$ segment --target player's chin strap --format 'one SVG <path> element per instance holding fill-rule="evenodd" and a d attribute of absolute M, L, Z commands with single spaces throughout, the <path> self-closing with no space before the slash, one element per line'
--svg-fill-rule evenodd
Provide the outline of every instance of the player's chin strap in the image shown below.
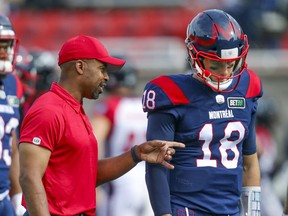
<path fill-rule="evenodd" d="M 241 200 L 241 205 L 242 209 L 241 210 L 241 215 L 246 216 L 261 216 L 261 210 L 260 206 L 261 196 L 261 187 L 259 186 L 249 186 L 245 187 L 242 187 Z"/>

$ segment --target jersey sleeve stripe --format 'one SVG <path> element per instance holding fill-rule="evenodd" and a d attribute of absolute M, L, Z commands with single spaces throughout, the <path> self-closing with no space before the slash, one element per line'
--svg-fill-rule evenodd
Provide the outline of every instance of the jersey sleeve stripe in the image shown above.
<path fill-rule="evenodd" d="M 248 71 L 250 77 L 249 86 L 246 94 L 246 98 L 248 98 L 260 96 L 262 95 L 262 87 L 260 79 L 255 73 L 249 70 Z"/>
<path fill-rule="evenodd" d="M 151 82 L 156 85 L 164 91 L 167 96 L 174 105 L 181 104 L 188 104 L 189 102 L 188 98 L 185 95 L 175 82 L 170 78 L 166 76 L 162 76 L 152 81 Z"/>

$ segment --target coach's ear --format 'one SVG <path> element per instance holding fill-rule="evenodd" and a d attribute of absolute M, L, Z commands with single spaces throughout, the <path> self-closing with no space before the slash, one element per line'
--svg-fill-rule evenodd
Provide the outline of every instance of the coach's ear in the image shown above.
<path fill-rule="evenodd" d="M 74 62 L 76 69 L 77 73 L 82 75 L 83 73 L 84 75 L 84 71 L 88 68 L 88 63 L 86 61 L 82 60 L 76 60 L 75 64 Z"/>

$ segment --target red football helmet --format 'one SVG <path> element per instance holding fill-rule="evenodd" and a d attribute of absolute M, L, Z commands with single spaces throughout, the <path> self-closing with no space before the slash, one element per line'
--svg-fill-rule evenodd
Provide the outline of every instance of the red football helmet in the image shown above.
<path fill-rule="evenodd" d="M 18 44 L 18 41 L 16 37 L 15 32 L 8 17 L 2 14 L 0 14 L 0 74 L 4 74 L 13 72 L 15 66 L 15 62 L 16 52 Z"/>
<path fill-rule="evenodd" d="M 247 36 L 243 32 L 237 21 L 230 15 L 223 11 L 216 9 L 210 9 L 212 10 L 207 10 L 200 13 L 192 20 L 187 29 L 187 37 L 185 41 L 187 47 L 188 55 L 187 59 L 192 68 L 203 81 L 207 85 L 217 92 L 229 92 L 233 90 L 237 87 L 241 75 L 244 69 L 247 67 L 246 62 L 246 58 L 249 48 Z M 224 63 L 236 61 L 233 67 L 233 72 L 231 76 L 221 76 L 204 68 L 203 59 L 208 59 L 217 62 Z"/>

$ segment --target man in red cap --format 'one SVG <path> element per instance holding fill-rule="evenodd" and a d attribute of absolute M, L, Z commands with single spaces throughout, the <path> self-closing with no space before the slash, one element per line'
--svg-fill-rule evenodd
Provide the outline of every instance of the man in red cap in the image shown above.
<path fill-rule="evenodd" d="M 58 83 L 53 83 L 50 90 L 36 100 L 26 115 L 22 124 L 19 150 L 20 154 L 20 181 L 24 195 L 24 205 L 27 209 L 26 215 L 36 216 L 57 215 L 95 215 L 96 203 L 95 187 L 122 175 L 130 170 L 139 162 L 143 160 L 153 163 L 159 163 L 173 170 L 173 165 L 168 163 L 175 151 L 172 147 L 185 147 L 182 143 L 159 141 L 145 142 L 133 148 L 129 151 L 119 156 L 98 161 L 98 155 L 97 142 L 91 126 L 82 106 L 84 98 L 97 99 L 102 92 L 108 80 L 110 72 L 119 71 L 126 61 L 111 57 L 100 41 L 90 36 L 80 35 L 65 42 L 60 51 L 58 63 L 61 69 L 61 75 Z"/>

